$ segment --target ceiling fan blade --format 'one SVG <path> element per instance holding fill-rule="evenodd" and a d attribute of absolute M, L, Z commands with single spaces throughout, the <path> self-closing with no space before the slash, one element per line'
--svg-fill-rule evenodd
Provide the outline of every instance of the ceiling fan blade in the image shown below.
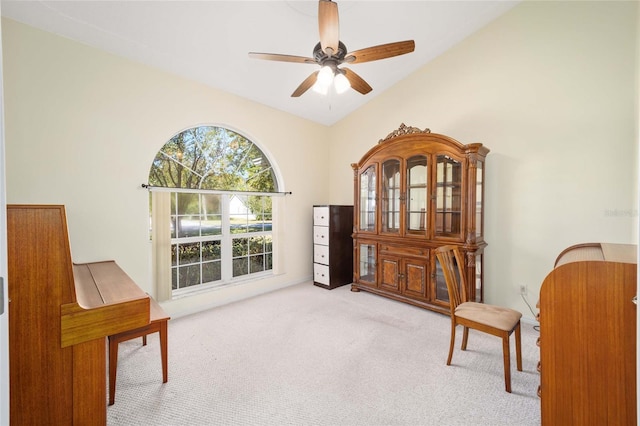
<path fill-rule="evenodd" d="M 291 97 L 299 97 L 315 84 L 319 71 L 315 71 L 315 72 L 308 76 L 296 89 L 292 94 Z"/>
<path fill-rule="evenodd" d="M 339 27 L 338 6 L 335 2 L 328 0 L 319 0 L 318 18 L 320 41 L 322 50 L 330 57 L 338 51 L 339 43 Z"/>
<path fill-rule="evenodd" d="M 278 54 L 262 53 L 250 52 L 249 55 L 250 58 L 267 60 L 287 62 L 316 64 L 316 62 L 313 58 L 290 55 Z"/>
<path fill-rule="evenodd" d="M 378 60 L 406 54 L 414 51 L 415 47 L 415 42 L 412 40 L 390 43 L 371 47 L 358 50 L 348 53 L 343 62 L 354 64 Z"/>
<path fill-rule="evenodd" d="M 362 79 L 359 75 L 347 68 L 341 68 L 345 76 L 350 83 L 351 87 L 355 90 L 362 94 L 366 94 L 373 90 L 371 87 L 364 79 Z"/>

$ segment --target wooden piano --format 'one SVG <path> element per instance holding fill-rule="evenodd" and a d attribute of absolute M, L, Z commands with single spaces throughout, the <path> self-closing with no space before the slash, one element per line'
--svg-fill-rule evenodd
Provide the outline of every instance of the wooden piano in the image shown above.
<path fill-rule="evenodd" d="M 106 425 L 106 336 L 148 325 L 150 316 L 150 298 L 112 261 L 72 265 L 65 210 L 62 205 L 8 205 L 7 212 L 8 279 L 9 305 L 10 425 Z"/>
<path fill-rule="evenodd" d="M 637 246 L 625 244 L 587 243 L 571 246 L 558 255 L 554 268 L 546 277 L 541 287 L 539 303 L 540 333 L 539 339 L 541 384 L 539 389 L 542 425 L 637 425 L 636 394 L 636 306 L 632 300 L 636 294 L 637 276 Z"/>

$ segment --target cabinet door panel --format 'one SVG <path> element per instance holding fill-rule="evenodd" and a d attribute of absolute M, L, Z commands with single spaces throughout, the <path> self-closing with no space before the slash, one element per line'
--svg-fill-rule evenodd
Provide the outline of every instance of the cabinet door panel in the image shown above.
<path fill-rule="evenodd" d="M 381 270 L 381 278 L 380 287 L 388 290 L 399 291 L 400 288 L 399 283 L 399 259 L 395 257 L 384 257 L 380 256 Z"/>
<path fill-rule="evenodd" d="M 427 289 L 428 261 L 419 259 L 405 259 L 403 262 L 403 266 L 405 282 L 404 293 L 411 296 L 421 298 L 427 298 Z"/>
<path fill-rule="evenodd" d="M 377 194 L 376 167 L 372 164 L 359 176 L 358 199 L 358 209 L 359 209 L 357 221 L 359 231 L 376 232 L 376 204 Z"/>
<path fill-rule="evenodd" d="M 463 222 L 462 218 L 464 205 L 463 200 L 464 195 L 463 186 L 463 161 L 451 157 L 447 155 L 438 155 L 436 162 L 435 214 L 435 238 L 440 237 L 453 238 L 462 241 L 463 231 Z"/>
<path fill-rule="evenodd" d="M 377 246 L 374 242 L 360 241 L 356 241 L 355 244 L 355 278 L 359 283 L 375 287 L 377 284 Z"/>
<path fill-rule="evenodd" d="M 381 208 L 382 232 L 398 234 L 400 230 L 401 216 L 400 210 L 401 192 L 400 161 L 396 159 L 392 159 L 385 162 L 382 166 L 382 203 Z"/>
<path fill-rule="evenodd" d="M 449 298 L 448 291 L 441 264 L 434 256 L 435 261 L 435 278 L 432 284 L 432 297 L 435 301 L 442 302 L 442 305 L 449 306 Z M 458 270 L 457 265 L 454 269 L 455 272 L 458 276 Z"/>
<path fill-rule="evenodd" d="M 426 235 L 429 226 L 428 215 L 428 204 L 427 200 L 428 176 L 427 157 L 421 155 L 410 158 L 407 162 L 406 181 L 407 179 L 406 198 L 407 202 L 406 211 L 407 220 L 405 225 L 408 233 L 414 233 L 420 235 Z"/>

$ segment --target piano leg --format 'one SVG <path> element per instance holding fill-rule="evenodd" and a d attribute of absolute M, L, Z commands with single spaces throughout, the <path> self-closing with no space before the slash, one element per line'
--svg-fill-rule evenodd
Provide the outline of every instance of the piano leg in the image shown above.
<path fill-rule="evenodd" d="M 108 341 L 109 339 L 109 405 L 114 405 L 115 393 L 116 377 L 117 371 L 118 349 L 118 341 L 113 342 L 112 336 L 109 336 Z"/>

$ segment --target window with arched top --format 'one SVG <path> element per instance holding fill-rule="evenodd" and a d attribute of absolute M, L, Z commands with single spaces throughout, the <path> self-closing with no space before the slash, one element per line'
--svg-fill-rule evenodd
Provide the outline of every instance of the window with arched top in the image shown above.
<path fill-rule="evenodd" d="M 219 287 L 272 273 L 274 263 L 273 218 L 273 197 L 280 195 L 275 171 L 266 155 L 256 144 L 237 132 L 218 126 L 199 126 L 182 131 L 165 143 L 154 159 L 149 172 L 149 188 L 151 192 L 151 213 L 154 273 L 158 299 L 164 300 L 197 290 Z"/>

